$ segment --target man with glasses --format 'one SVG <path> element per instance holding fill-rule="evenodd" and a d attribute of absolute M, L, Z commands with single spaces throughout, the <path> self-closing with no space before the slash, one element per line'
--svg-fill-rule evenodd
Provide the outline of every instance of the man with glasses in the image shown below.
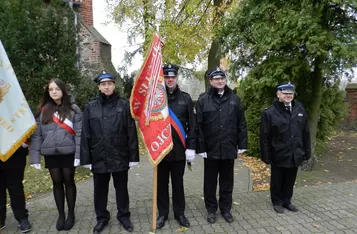
<path fill-rule="evenodd" d="M 267 164 L 271 164 L 271 178 L 270 185 L 271 199 L 274 211 L 278 213 L 285 213 L 283 208 L 296 213 L 299 209 L 291 203 L 295 181 L 299 165 L 301 165 L 304 160 L 308 160 L 311 156 L 311 149 L 310 136 L 306 112 L 302 104 L 294 99 L 294 92 L 295 88 L 293 84 L 289 82 L 280 83 L 276 88 L 276 92 L 277 98 L 272 106 L 268 108 L 262 113 L 260 129 L 260 140 L 261 160 Z"/>
<path fill-rule="evenodd" d="M 193 103 L 189 94 L 181 90 L 177 84 L 179 67 L 172 64 L 166 64 L 163 68 L 166 90 L 168 98 L 168 103 L 170 110 L 170 116 L 172 120 L 172 129 L 173 148 L 158 166 L 158 193 L 157 202 L 159 214 L 157 221 L 157 229 L 161 229 L 165 225 L 165 221 L 168 219 L 169 209 L 169 177 L 171 173 L 172 194 L 174 217 L 181 226 L 187 227 L 191 226 L 184 214 L 185 208 L 185 200 L 183 178 L 186 162 L 191 163 L 195 157 L 196 137 L 195 139 L 194 125 L 195 121 L 193 111 Z"/>
<path fill-rule="evenodd" d="M 218 67 L 208 73 L 211 86 L 208 91 L 200 96 L 196 105 L 197 129 L 197 146 L 196 151 L 200 156 L 204 158 L 204 199 L 206 208 L 208 213 L 207 220 L 210 223 L 216 223 L 216 212 L 219 206 L 220 211 L 225 221 L 229 223 L 233 222 L 233 218 L 230 211 L 232 206 L 232 196 L 234 180 L 234 164 L 239 148 L 239 152 L 243 152 L 247 147 L 247 131 L 243 108 L 239 97 L 226 85 L 227 81 L 225 72 Z M 216 197 L 217 180 L 219 176 L 219 204 Z"/>

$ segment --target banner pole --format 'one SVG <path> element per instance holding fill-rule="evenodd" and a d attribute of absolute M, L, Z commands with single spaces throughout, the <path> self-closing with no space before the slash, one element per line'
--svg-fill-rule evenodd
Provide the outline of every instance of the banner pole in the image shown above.
<path fill-rule="evenodd" d="M 153 192 L 152 209 L 152 231 L 155 232 L 156 228 L 157 209 L 157 165 L 153 167 Z"/>

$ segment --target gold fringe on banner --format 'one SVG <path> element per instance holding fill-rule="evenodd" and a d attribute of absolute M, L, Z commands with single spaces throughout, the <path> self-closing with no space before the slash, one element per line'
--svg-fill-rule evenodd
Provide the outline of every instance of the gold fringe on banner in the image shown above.
<path fill-rule="evenodd" d="M 157 166 L 165 157 L 172 149 L 173 147 L 173 142 L 171 142 L 168 146 L 159 156 L 156 160 L 153 160 L 149 153 L 150 152 L 145 143 L 145 139 L 143 134 L 139 127 L 138 129 L 140 133 L 141 138 L 145 147 L 146 153 L 148 154 L 148 158 L 153 167 Z"/>
<path fill-rule="evenodd" d="M 0 154 L 0 160 L 4 162 L 8 160 L 21 146 L 23 142 L 24 142 L 31 137 L 30 136 L 34 133 L 35 129 L 36 130 L 37 125 L 36 123 L 28 130 L 27 130 L 25 134 L 9 149 L 7 153 L 3 154 L 5 155 Z"/>

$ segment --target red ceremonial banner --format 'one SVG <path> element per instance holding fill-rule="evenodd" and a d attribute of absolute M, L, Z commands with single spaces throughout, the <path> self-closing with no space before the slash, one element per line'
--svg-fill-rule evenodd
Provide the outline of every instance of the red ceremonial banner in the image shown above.
<path fill-rule="evenodd" d="M 155 166 L 159 164 L 162 159 L 170 152 L 173 146 L 167 96 L 164 80 L 162 66 L 162 59 L 161 42 L 159 36 L 155 34 L 152 42 L 140 71 L 137 76 L 131 93 L 130 104 L 131 113 L 134 119 L 138 120 L 139 130 L 147 150 L 150 162 Z"/>

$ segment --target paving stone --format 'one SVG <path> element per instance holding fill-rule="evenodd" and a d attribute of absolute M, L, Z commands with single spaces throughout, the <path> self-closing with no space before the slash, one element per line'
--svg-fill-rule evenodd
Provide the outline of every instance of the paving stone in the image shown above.
<path fill-rule="evenodd" d="M 345 183 L 296 188 L 294 194 L 293 203 L 299 207 L 300 212 L 295 213 L 285 210 L 285 214 L 276 214 L 272 209 L 269 191 L 257 192 L 251 192 L 251 182 L 249 170 L 243 166 L 242 161 L 237 160 L 235 173 L 233 199 L 235 203 L 232 208 L 232 213 L 235 221 L 230 224 L 225 221 L 217 211 L 217 223 L 212 225 L 206 221 L 207 212 L 203 200 L 203 160 L 199 158 L 193 163 L 193 171 L 186 171 L 185 178 L 186 209 L 185 213 L 192 226 L 183 232 L 199 234 L 208 233 L 304 233 L 357 233 L 357 183 Z M 134 234 L 151 232 L 152 192 L 152 169 L 150 163 L 143 159 L 140 167 L 134 168 L 129 171 L 129 188 L 131 219 L 134 225 Z M 58 233 L 55 227 L 58 215 L 52 193 L 50 192 L 29 201 L 27 205 L 30 212 L 29 218 L 33 228 L 31 233 Z M 76 233 L 83 234 L 91 233 L 96 221 L 93 202 L 93 180 L 89 179 L 77 184 L 76 222 L 71 231 L 59 233 Z M 108 209 L 111 214 L 111 218 L 108 225 L 102 233 L 107 234 L 127 233 L 116 219 L 116 212 L 115 193 L 111 183 L 108 199 Z M 168 220 L 164 228 L 155 232 L 159 234 L 178 233 L 180 226 L 173 217 L 173 213 L 171 208 Z M 6 222 L 7 226 L 0 234 L 7 234 L 20 233 L 10 208 Z"/>

